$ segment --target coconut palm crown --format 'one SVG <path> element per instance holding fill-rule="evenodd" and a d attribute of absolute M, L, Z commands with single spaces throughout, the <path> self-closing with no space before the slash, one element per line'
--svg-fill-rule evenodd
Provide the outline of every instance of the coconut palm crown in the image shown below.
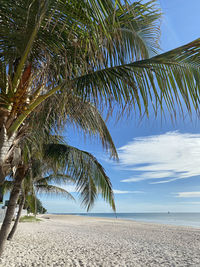
<path fill-rule="evenodd" d="M 160 35 L 159 28 L 160 12 L 156 6 L 154 0 L 146 3 L 138 1 L 131 4 L 127 1 L 111 0 L 104 1 L 100 0 L 32 0 L 22 1 L 2 0 L 0 7 L 0 154 L 0 181 L 4 175 L 3 166 L 23 134 L 23 130 L 26 125 L 26 119 L 41 103 L 54 94 L 61 96 L 64 91 L 91 102 L 97 106 L 101 105 L 109 107 L 116 103 L 122 111 L 133 108 L 141 113 L 149 114 L 149 108 L 151 103 L 156 115 L 159 107 L 163 111 L 164 106 L 175 115 L 176 109 L 176 102 L 183 112 L 183 102 L 190 113 L 192 109 L 192 104 L 198 113 L 199 99 L 199 75 L 200 43 L 199 39 L 188 44 L 163 54 L 156 55 L 159 51 L 158 39 Z"/>

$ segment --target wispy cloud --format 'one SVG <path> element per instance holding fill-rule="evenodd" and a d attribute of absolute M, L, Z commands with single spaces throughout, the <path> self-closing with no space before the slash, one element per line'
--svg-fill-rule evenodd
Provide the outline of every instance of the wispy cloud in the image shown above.
<path fill-rule="evenodd" d="M 196 191 L 194 192 L 180 192 L 176 193 L 176 197 L 181 198 L 200 198 L 200 191 Z"/>
<path fill-rule="evenodd" d="M 200 175 L 200 134 L 192 134 L 188 133 L 184 134 L 177 132 L 169 132 L 162 135 L 149 136 L 135 139 L 119 149 L 120 167 L 138 174 L 122 180 L 122 182 L 136 182 L 153 179 L 150 184 L 173 182 L 173 181 Z"/>
<path fill-rule="evenodd" d="M 132 194 L 130 193 L 134 194 L 136 194 L 145 193 L 142 191 L 126 191 L 113 189 L 113 192 L 116 194 Z"/>
<path fill-rule="evenodd" d="M 113 192 L 116 194 L 140 194 L 145 192 L 142 191 L 129 191 L 123 190 L 113 189 Z M 59 186 L 66 190 L 70 193 L 74 193 L 77 192 L 76 187 L 75 185 L 61 185 L 63 186 Z"/>

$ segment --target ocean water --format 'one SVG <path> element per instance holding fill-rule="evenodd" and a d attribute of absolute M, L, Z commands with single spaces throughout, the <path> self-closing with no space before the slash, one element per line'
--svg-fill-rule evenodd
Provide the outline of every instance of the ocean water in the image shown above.
<path fill-rule="evenodd" d="M 199 227 L 200 229 L 200 213 L 175 213 L 171 212 L 173 213 L 116 213 L 118 214 L 110 213 L 80 213 L 75 215 L 77 215 L 95 217 L 110 218 L 114 218 L 121 219 L 138 221 L 145 222 L 157 223 L 162 224 L 166 224 L 182 226 L 186 226 Z"/>

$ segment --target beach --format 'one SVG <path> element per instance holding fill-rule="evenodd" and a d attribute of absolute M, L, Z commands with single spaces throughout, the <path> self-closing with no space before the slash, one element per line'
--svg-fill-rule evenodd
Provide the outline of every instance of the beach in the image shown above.
<path fill-rule="evenodd" d="M 41 222 L 24 223 L 20 223 L 17 232 L 12 241 L 8 241 L 6 247 L 4 254 L 0 262 L 0 266 L 4 267 L 55 266 L 53 267 L 66 266 L 134 266 L 138 267 L 153 266 L 200 266 L 200 228 L 194 228 L 190 227 L 163 225 L 148 223 L 137 222 L 125 220 L 89 217 L 70 215 L 41 215 Z"/>

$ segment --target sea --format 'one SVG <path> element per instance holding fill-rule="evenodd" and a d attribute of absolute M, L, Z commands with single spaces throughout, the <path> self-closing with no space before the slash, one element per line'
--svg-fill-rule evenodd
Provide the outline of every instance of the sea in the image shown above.
<path fill-rule="evenodd" d="M 182 213 L 169 212 L 165 213 L 53 213 L 55 214 L 72 215 L 87 216 L 92 217 L 109 218 L 126 220 L 130 220 L 144 222 L 164 224 L 170 225 L 185 226 L 189 226 L 197 228 L 200 228 L 200 213 Z M 0 223 L 2 222 L 5 215 L 5 210 L 0 209 Z"/>
<path fill-rule="evenodd" d="M 165 213 L 115 213 L 69 213 L 75 215 L 94 217 L 109 218 L 128 220 L 139 221 L 144 222 L 155 223 L 171 225 L 184 226 L 199 227 L 200 229 L 200 213 L 180 213 L 169 212 Z M 70 214 L 68 213 L 62 213 L 65 214 Z"/>

